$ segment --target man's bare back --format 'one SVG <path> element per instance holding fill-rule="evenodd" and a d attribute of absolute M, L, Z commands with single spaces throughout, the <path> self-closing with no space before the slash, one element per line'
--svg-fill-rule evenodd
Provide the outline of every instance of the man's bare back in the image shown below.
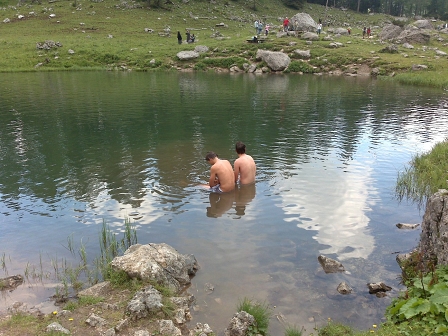
<path fill-rule="evenodd" d="M 213 187 L 219 184 L 219 189 L 223 192 L 227 192 L 231 191 L 235 189 L 235 183 L 233 171 L 232 167 L 229 161 L 220 159 L 213 153 L 216 156 L 208 158 L 209 154 L 207 154 L 206 160 L 212 165 L 210 171 L 209 187 Z"/>
<path fill-rule="evenodd" d="M 255 182 L 256 169 L 256 165 L 253 159 L 250 155 L 245 154 L 245 145 L 239 141 L 236 145 L 236 150 L 238 154 L 239 158 L 234 162 L 234 178 L 235 182 L 238 182 L 238 177 L 241 184 L 249 184 Z"/>

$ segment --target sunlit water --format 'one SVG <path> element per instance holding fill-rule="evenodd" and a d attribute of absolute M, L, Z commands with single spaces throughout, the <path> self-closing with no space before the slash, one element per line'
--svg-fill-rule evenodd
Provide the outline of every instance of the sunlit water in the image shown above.
<path fill-rule="evenodd" d="M 201 267 L 189 290 L 197 298 L 192 322 L 206 322 L 221 335 L 241 298 L 247 297 L 268 303 L 273 310 L 270 333 L 281 336 L 285 325 L 304 326 L 308 333 L 331 318 L 363 329 L 381 321 L 385 308 L 402 287 L 399 282 L 400 271 L 395 259 L 397 252 L 407 252 L 417 244 L 419 231 L 400 231 L 394 225 L 399 222 L 420 223 L 422 215 L 414 204 L 398 204 L 394 196 L 396 177 L 414 155 L 425 151 L 447 136 L 448 114 L 446 93 L 440 91 L 401 86 L 391 83 L 366 79 L 272 75 L 260 76 L 193 73 L 80 73 L 1 74 L 0 81 L 0 254 L 5 265 L 0 275 L 24 274 L 25 270 L 53 272 L 52 260 L 74 259 L 68 250 L 70 239 L 78 248 L 84 244 L 90 261 L 99 254 L 98 234 L 104 220 L 118 233 L 122 231 L 125 217 L 136 224 L 139 243 L 166 242 L 182 253 L 195 255 Z M 239 140 L 245 142 L 258 167 L 256 186 L 240 189 L 229 195 L 210 194 L 197 185 L 207 181 L 209 168 L 203 158 L 207 151 L 214 150 L 222 158 L 235 160 L 234 143 Z M 12 293 L 3 293 L 0 311 L 16 300 L 37 304 L 52 295 L 57 282 L 50 276 L 42 281 L 31 278 Z M 321 253 L 344 263 L 347 273 L 325 274 L 316 260 Z M 382 281 L 394 288 L 387 297 L 380 299 L 367 293 L 366 283 Z M 354 287 L 354 293 L 348 296 L 339 295 L 335 289 L 342 280 Z M 206 291 L 207 284 L 213 284 L 214 292 Z"/>

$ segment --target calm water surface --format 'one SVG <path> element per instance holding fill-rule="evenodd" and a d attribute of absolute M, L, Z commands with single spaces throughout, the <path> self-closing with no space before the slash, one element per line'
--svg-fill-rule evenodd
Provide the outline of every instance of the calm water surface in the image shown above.
<path fill-rule="evenodd" d="M 448 100 L 445 92 L 403 86 L 381 81 L 327 77 L 222 75 L 199 73 L 79 73 L 0 74 L 0 255 L 6 266 L 0 273 L 0 277 L 24 272 L 28 268 L 52 270 L 51 260 L 71 259 L 67 238 L 71 237 L 76 246 L 85 245 L 90 261 L 99 254 L 98 233 L 104 220 L 118 233 L 122 231 L 125 217 L 136 223 L 139 243 L 166 242 L 182 253 L 195 255 L 201 266 L 190 290 L 197 298 L 193 322 L 205 322 L 221 334 L 243 296 L 267 302 L 273 309 L 270 333 L 281 336 L 285 324 L 304 326 L 309 333 L 315 325 L 324 325 L 328 317 L 363 329 L 380 322 L 385 308 L 402 287 L 399 283 L 400 271 L 395 261 L 396 252 L 407 252 L 417 244 L 419 231 L 401 232 L 394 225 L 399 222 L 421 222 L 422 213 L 412 204 L 399 204 L 394 197 L 394 185 L 397 176 L 414 154 L 429 150 L 434 144 L 448 136 Z M 229 195 L 211 195 L 196 185 L 208 180 L 209 167 L 202 157 L 211 149 L 232 162 L 235 158 L 234 142 L 244 141 L 258 166 L 257 183 Z M 15 291 L 1 295 L 0 311 L 16 300 L 37 304 L 52 295 L 57 282 L 50 277 L 41 286 L 36 278 Z M 325 274 L 316 260 L 319 253 L 340 260 L 347 270 L 347 274 Z M 367 294 L 366 282 L 382 281 L 394 288 L 388 297 L 380 299 Z M 349 296 L 337 295 L 336 286 L 346 280 L 356 292 Z M 211 294 L 205 290 L 207 282 L 216 288 Z"/>

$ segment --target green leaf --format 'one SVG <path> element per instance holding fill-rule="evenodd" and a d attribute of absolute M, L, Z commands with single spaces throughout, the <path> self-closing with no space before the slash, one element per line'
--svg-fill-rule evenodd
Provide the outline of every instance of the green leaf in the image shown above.
<path fill-rule="evenodd" d="M 448 288 L 447 288 L 436 291 L 432 296 L 431 296 L 429 300 L 434 303 L 439 304 L 448 304 Z"/>
<path fill-rule="evenodd" d="M 424 299 L 419 299 L 411 306 L 407 307 L 407 308 L 403 313 L 406 319 L 409 319 L 420 314 L 423 315 L 427 314 L 430 311 L 431 305 L 429 301 Z"/>
<path fill-rule="evenodd" d="M 436 333 L 442 333 L 448 331 L 448 329 L 446 325 L 438 325 L 436 329 L 435 330 Z"/>
<path fill-rule="evenodd" d="M 390 316 L 398 315 L 401 308 L 407 301 L 408 300 L 400 300 L 402 301 L 397 301 L 394 306 L 389 309 L 388 311 Z"/>
<path fill-rule="evenodd" d="M 445 319 L 448 323 L 448 307 L 445 311 Z"/>

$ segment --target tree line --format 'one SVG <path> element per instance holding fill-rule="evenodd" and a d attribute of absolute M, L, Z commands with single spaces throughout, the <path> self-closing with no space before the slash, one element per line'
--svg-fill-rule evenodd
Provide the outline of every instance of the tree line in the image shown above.
<path fill-rule="evenodd" d="M 307 3 L 313 3 L 336 8 L 345 8 L 364 13 L 383 13 L 395 16 L 415 17 L 414 16 L 432 17 L 443 20 L 448 20 L 448 0 L 307 0 L 282 0 L 285 5 L 293 8 L 300 9 Z"/>

